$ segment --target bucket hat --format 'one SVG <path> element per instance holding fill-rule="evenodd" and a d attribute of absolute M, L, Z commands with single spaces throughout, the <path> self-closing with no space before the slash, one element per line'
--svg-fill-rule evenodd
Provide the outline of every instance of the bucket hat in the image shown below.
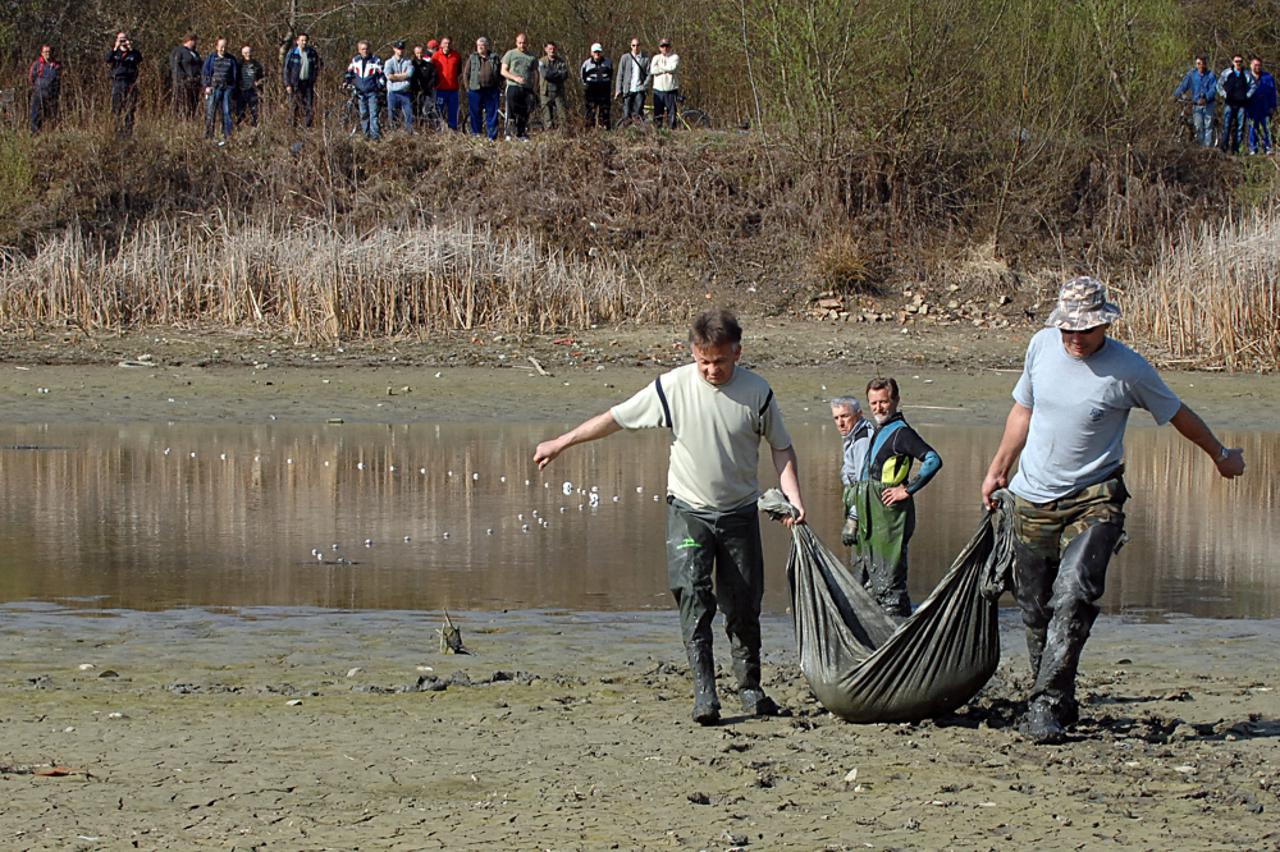
<path fill-rule="evenodd" d="M 1068 331 L 1081 331 L 1104 325 L 1108 325 L 1120 317 L 1121 311 L 1118 306 L 1107 301 L 1105 285 L 1097 279 L 1086 275 L 1071 279 L 1061 286 L 1056 306 L 1045 322 L 1046 326 Z"/>

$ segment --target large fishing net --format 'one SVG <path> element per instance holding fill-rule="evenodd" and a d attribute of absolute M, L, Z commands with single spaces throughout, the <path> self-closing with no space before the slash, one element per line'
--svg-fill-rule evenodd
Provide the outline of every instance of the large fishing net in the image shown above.
<path fill-rule="evenodd" d="M 816 697 L 828 710 L 846 720 L 859 723 L 914 721 L 946 714 L 972 698 L 993 674 L 999 661 L 998 599 L 1007 586 L 1013 560 L 1012 503 L 1005 492 L 999 492 L 999 507 L 988 514 L 932 593 L 906 620 L 900 622 L 884 613 L 870 594 L 806 524 L 793 526 L 788 565 L 795 629 L 801 669 Z M 778 489 L 771 489 L 759 499 L 759 509 L 778 519 L 794 514 L 794 509 Z"/>

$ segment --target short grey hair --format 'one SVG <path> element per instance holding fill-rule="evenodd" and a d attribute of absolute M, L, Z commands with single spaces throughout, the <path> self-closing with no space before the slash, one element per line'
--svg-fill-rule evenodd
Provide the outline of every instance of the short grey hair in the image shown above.
<path fill-rule="evenodd" d="M 488 37 L 484 36 L 477 37 L 477 44 L 483 44 L 487 47 L 491 47 L 491 43 Z"/>
<path fill-rule="evenodd" d="M 848 408 L 856 414 L 861 414 L 862 410 L 861 403 L 856 397 L 848 396 L 839 396 L 834 398 L 830 401 L 830 405 L 833 409 L 838 408 Z"/>

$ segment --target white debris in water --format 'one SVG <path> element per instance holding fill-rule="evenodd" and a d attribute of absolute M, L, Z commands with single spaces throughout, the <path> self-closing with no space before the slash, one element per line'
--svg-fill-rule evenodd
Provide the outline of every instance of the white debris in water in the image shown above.
<path fill-rule="evenodd" d="M 357 465 L 357 469 L 360 470 L 364 470 L 366 465 L 362 462 L 358 462 Z"/>
<path fill-rule="evenodd" d="M 168 456 L 171 452 L 170 448 L 166 447 L 163 452 L 163 455 Z"/>
<path fill-rule="evenodd" d="M 194 458 L 193 459 L 197 457 L 197 453 L 195 451 L 191 451 L 190 454 L 190 458 Z"/>
<path fill-rule="evenodd" d="M 643 492 L 643 486 L 636 486 L 634 491 L 638 494 L 642 494 Z"/>
<path fill-rule="evenodd" d="M 83 663 L 78 665 L 78 669 L 81 671 L 89 671 L 94 669 L 95 665 L 91 663 Z"/>
<path fill-rule="evenodd" d="M 472 481 L 478 481 L 480 477 L 478 473 L 473 473 L 472 476 Z"/>
<path fill-rule="evenodd" d="M 372 539 L 365 539 L 363 543 L 365 547 L 372 547 L 373 543 Z"/>
<path fill-rule="evenodd" d="M 393 473 L 397 470 L 396 466 L 393 464 L 389 466 L 389 472 Z"/>
<path fill-rule="evenodd" d="M 620 502 L 620 498 L 617 494 L 612 497 L 612 503 L 616 503 Z"/>
<path fill-rule="evenodd" d="M 220 454 L 220 460 L 225 461 L 227 460 L 227 455 L 225 452 Z"/>
<path fill-rule="evenodd" d="M 507 479 L 505 476 L 500 476 L 499 479 L 500 483 L 506 483 Z"/>
<path fill-rule="evenodd" d="M 420 467 L 419 470 L 419 474 L 424 476 L 428 473 L 425 467 Z"/>
<path fill-rule="evenodd" d="M 294 462 L 293 458 L 289 458 L 288 457 L 287 462 L 288 465 L 292 465 Z"/>

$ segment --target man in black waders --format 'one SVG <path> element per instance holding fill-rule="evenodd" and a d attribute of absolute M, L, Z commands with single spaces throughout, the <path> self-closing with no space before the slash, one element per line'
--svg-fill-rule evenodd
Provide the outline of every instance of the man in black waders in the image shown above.
<path fill-rule="evenodd" d="M 669 584 L 680 612 L 682 632 L 694 682 L 693 720 L 706 726 L 719 722 L 711 626 L 718 604 L 724 615 L 743 712 L 758 716 L 776 715 L 780 710 L 761 688 L 759 617 L 763 591 L 763 562 L 759 527 L 757 470 L 760 439 L 768 441 L 783 492 L 799 512 L 787 525 L 804 522 L 804 508 L 798 481 L 796 454 L 769 383 L 737 363 L 741 355 L 741 328 L 732 312 L 712 308 L 697 317 L 688 336 L 694 362 L 664 374 L 628 400 L 537 447 L 534 460 L 542 469 L 570 446 L 605 437 L 621 429 L 664 428 L 672 433 L 667 488 L 667 547 Z"/>
<path fill-rule="evenodd" d="M 1230 480 L 1245 470 L 1242 450 L 1226 448 L 1194 411 L 1180 401 L 1141 354 L 1107 336 L 1108 326 L 1120 316 L 1120 308 L 1108 303 L 1102 282 L 1082 276 L 1063 284 L 1056 307 L 1029 345 L 1004 434 L 983 483 L 982 498 L 993 509 L 995 490 L 1006 487 L 1013 494 L 1016 543 L 1014 594 L 1023 615 L 1034 685 L 1020 731 L 1037 743 L 1060 743 L 1079 716 L 1074 687 L 1080 656 L 1096 616 L 1110 557 L 1124 542 L 1124 504 L 1129 496 L 1123 481 L 1123 437 L 1130 409 L 1145 408 L 1160 425 L 1167 423 L 1209 455 L 1221 476 Z M 1009 473 L 1016 461 L 1020 468 L 1010 482 Z"/>

